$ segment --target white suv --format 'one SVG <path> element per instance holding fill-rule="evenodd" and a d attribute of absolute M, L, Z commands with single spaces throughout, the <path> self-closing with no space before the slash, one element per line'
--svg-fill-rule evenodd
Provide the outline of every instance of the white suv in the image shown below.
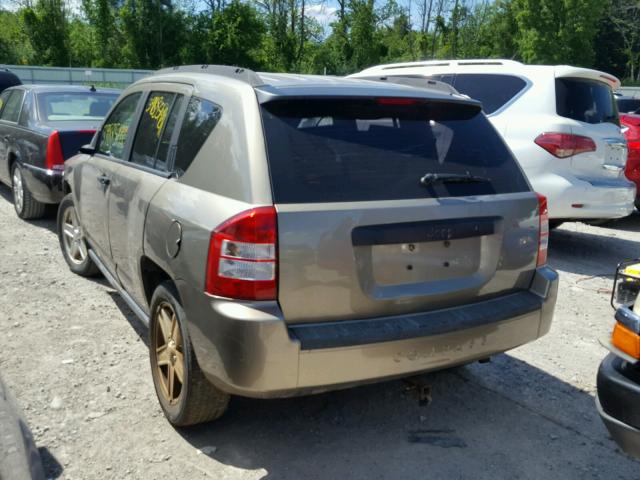
<path fill-rule="evenodd" d="M 482 102 L 484 111 L 495 127 L 502 135 L 520 163 L 535 190 L 547 196 L 549 204 L 549 215 L 557 224 L 563 220 L 576 219 L 594 221 L 628 216 L 634 210 L 635 186 L 625 178 L 624 171 L 627 155 L 627 146 L 620 129 L 617 109 L 612 91 L 620 87 L 620 80 L 600 71 L 568 66 L 548 66 L 528 65 L 508 60 L 461 60 L 457 61 L 427 61 L 382 65 L 370 68 L 351 76 L 375 80 L 402 81 L 411 78 L 415 86 L 423 79 L 439 80 L 450 84 L 458 91 Z"/>

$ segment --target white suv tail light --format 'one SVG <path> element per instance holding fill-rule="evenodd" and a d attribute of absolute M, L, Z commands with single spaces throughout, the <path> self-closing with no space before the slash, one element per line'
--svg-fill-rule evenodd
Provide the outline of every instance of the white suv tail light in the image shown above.
<path fill-rule="evenodd" d="M 578 135 L 563 133 L 557 133 L 550 132 L 539 135 L 534 141 L 536 144 L 558 158 L 565 158 L 583 153 L 596 151 L 596 145 L 593 139 Z"/>
<path fill-rule="evenodd" d="M 206 293 L 229 298 L 257 300 L 275 300 L 277 296 L 277 215 L 274 206 L 255 208 L 242 212 L 219 225 L 212 234 L 210 240 L 205 287 Z"/>

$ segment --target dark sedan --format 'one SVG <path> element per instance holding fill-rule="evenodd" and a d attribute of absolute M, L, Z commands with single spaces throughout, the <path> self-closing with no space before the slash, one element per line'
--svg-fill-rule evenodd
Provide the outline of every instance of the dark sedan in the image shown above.
<path fill-rule="evenodd" d="M 15 210 L 22 219 L 40 218 L 44 213 L 46 204 L 58 204 L 63 197 L 62 178 L 65 160 L 76 154 L 81 146 L 90 142 L 96 130 L 119 95 L 119 91 L 80 86 L 21 85 L 7 89 L 0 96 L 0 181 L 12 187 Z"/>

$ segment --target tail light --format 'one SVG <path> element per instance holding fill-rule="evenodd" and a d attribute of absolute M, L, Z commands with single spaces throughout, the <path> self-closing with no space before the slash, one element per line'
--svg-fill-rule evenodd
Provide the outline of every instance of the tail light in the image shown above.
<path fill-rule="evenodd" d="M 558 158 L 565 158 L 587 152 L 596 151 L 596 144 L 592 138 L 572 134 L 560 133 L 543 133 L 534 140 L 536 144 Z"/>
<path fill-rule="evenodd" d="M 254 208 L 243 212 L 227 220 L 217 227 L 211 236 L 209 249 L 205 289 L 206 293 L 229 298 L 257 300 L 275 300 L 277 296 L 277 217 L 275 208 L 271 206 Z"/>
<path fill-rule="evenodd" d="M 539 215 L 539 243 L 537 261 L 537 267 L 544 266 L 547 262 L 549 238 L 549 219 L 548 214 L 547 197 L 537 193 L 539 209 L 538 207 Z"/>
<path fill-rule="evenodd" d="M 49 170 L 64 170 L 64 158 L 61 145 L 60 138 L 58 131 L 53 131 L 49 136 L 46 150 L 45 163 L 45 168 Z"/>

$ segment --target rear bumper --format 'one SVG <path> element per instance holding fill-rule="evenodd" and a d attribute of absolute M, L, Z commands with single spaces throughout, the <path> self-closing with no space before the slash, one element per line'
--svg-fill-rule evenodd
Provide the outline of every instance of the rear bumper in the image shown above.
<path fill-rule="evenodd" d="M 625 178 L 617 179 L 587 179 L 551 174 L 547 174 L 534 183 L 534 188 L 548 197 L 549 215 L 550 219 L 609 219 L 620 218 L 630 215 L 634 210 L 634 204 L 636 196 L 636 185 Z"/>
<path fill-rule="evenodd" d="M 640 458 L 640 384 L 628 377 L 624 370 L 630 367 L 622 359 L 613 354 L 609 354 L 602 362 L 599 369 L 597 378 L 598 392 L 596 403 L 600 415 L 611 436 L 616 442 L 627 454 Z"/>
<path fill-rule="evenodd" d="M 63 185 L 63 171 L 58 171 L 45 169 L 27 164 L 21 164 L 23 173 L 23 177 L 27 187 L 37 201 L 49 204 L 59 204 L 64 196 Z"/>
<path fill-rule="evenodd" d="M 199 363 L 209 380 L 226 392 L 252 397 L 283 397 L 318 392 L 440 369 L 469 362 L 509 350 L 544 335 L 550 328 L 557 292 L 557 273 L 548 267 L 537 270 L 531 290 L 465 306 L 421 314 L 341 322 L 331 322 L 292 326 L 287 325 L 276 302 L 239 303 L 205 296 L 182 283 L 178 285 L 189 320 L 189 331 Z"/>

